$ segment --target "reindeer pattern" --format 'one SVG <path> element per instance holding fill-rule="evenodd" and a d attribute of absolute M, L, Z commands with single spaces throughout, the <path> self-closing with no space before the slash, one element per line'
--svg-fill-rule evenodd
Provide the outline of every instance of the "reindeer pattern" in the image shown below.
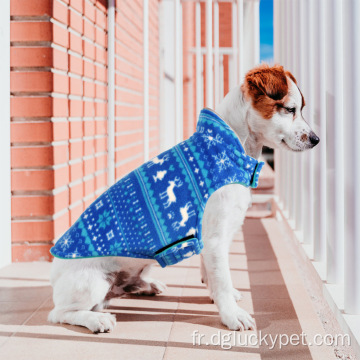
<path fill-rule="evenodd" d="M 174 192 L 174 188 L 176 187 L 177 188 L 181 187 L 183 184 L 183 183 L 180 178 L 176 176 L 174 179 L 169 181 L 169 185 L 165 191 L 161 193 L 160 194 L 160 199 L 166 199 L 165 203 L 163 203 L 164 207 L 167 208 L 171 205 L 171 204 L 176 202 L 176 196 Z"/>
<path fill-rule="evenodd" d="M 149 168 L 153 166 L 154 165 L 163 165 L 164 163 L 165 162 L 169 160 L 169 156 L 170 155 L 166 154 L 161 158 L 158 156 L 149 161 L 148 165 L 147 163 L 147 168 Z"/>
<path fill-rule="evenodd" d="M 172 226 L 175 231 L 180 231 L 178 230 L 182 227 L 185 227 L 187 222 L 189 219 L 191 217 L 196 215 L 195 210 L 193 210 L 189 211 L 189 210 L 192 206 L 192 204 L 191 202 L 187 202 L 184 207 L 180 207 L 180 212 L 182 219 L 180 222 L 176 221 L 172 224 Z"/>
<path fill-rule="evenodd" d="M 161 168 L 165 161 L 169 161 L 170 157 L 167 153 L 164 157 L 159 156 L 153 159 L 147 164 L 147 168 L 154 167 L 155 175 L 151 175 L 155 184 L 160 181 L 167 184 L 166 190 L 160 192 L 158 196 L 164 209 L 168 209 L 167 214 L 167 220 L 173 221 L 171 225 L 174 231 L 178 232 L 182 228 L 186 228 L 188 225 L 188 229 L 184 229 L 191 235 L 195 235 L 194 223 L 190 224 L 188 222 L 190 218 L 196 216 L 196 211 L 191 201 L 188 201 L 184 204 L 178 204 L 178 195 L 181 190 L 183 183 L 179 176 L 172 176 L 171 171 L 163 170 Z"/>

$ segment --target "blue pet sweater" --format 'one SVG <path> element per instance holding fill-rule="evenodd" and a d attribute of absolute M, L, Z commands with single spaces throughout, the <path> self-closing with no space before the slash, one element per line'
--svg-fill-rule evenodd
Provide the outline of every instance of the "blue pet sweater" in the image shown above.
<path fill-rule="evenodd" d="M 51 252 L 53 256 L 67 259 L 112 256 L 122 256 L 138 258 L 156 259 L 162 267 L 175 264 L 184 259 L 201 252 L 203 245 L 201 234 L 202 218 L 207 200 L 219 188 L 228 184 L 241 184 L 247 187 L 257 187 L 260 170 L 264 164 L 247 155 L 234 131 L 215 113 L 207 109 L 202 109 L 195 133 L 188 139 L 159 155 L 122 178 L 94 201 L 56 243 Z"/>

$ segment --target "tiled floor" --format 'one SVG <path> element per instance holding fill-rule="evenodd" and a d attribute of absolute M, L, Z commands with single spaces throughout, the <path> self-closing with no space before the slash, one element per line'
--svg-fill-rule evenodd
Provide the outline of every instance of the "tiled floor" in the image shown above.
<path fill-rule="evenodd" d="M 135 297 L 112 300 L 110 311 L 116 314 L 117 326 L 112 333 L 94 335 L 85 328 L 67 325 L 55 325 L 47 323 L 47 315 L 52 307 L 51 288 L 48 281 L 50 263 L 17 263 L 0 270 L 0 358 L 5 360 L 22 359 L 30 360 L 98 359 L 225 359 L 288 359 L 334 359 L 332 349 L 328 347 L 300 346 L 285 346 L 280 350 L 278 344 L 272 349 L 264 344 L 244 346 L 245 336 L 254 341 L 254 336 L 260 334 L 274 337 L 278 334 L 324 333 L 322 328 L 284 244 L 275 218 L 261 219 L 247 219 L 242 232 L 235 237 L 230 254 L 230 264 L 234 286 L 243 292 L 244 299 L 238 304 L 255 316 L 258 332 L 230 332 L 221 323 L 215 305 L 210 302 L 206 289 L 200 281 L 199 258 L 194 257 L 177 265 L 163 269 L 155 267 L 154 276 L 167 283 L 168 289 L 164 294 L 154 297 Z M 193 331 L 204 334 L 201 345 L 193 345 Z M 223 349 L 219 342 L 222 338 L 224 348 L 229 342 L 226 337 L 230 333 L 230 341 L 236 343 L 231 349 Z M 214 345 L 206 345 L 212 341 Z"/>

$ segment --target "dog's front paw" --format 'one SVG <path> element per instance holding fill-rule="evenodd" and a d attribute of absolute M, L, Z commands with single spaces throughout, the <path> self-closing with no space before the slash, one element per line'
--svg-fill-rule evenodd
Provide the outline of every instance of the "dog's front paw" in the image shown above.
<path fill-rule="evenodd" d="M 86 327 L 88 327 L 94 334 L 108 332 L 113 330 L 116 324 L 116 319 L 115 315 L 108 313 L 93 312 L 88 318 L 87 321 Z"/>
<path fill-rule="evenodd" d="M 225 313 L 221 314 L 221 319 L 223 324 L 229 328 L 231 330 L 248 330 L 255 329 L 255 320 L 244 310 L 238 307 L 235 307 L 232 311 L 228 311 Z"/>
<path fill-rule="evenodd" d="M 234 288 L 233 289 L 233 294 L 235 301 L 239 301 L 243 299 L 243 296 L 241 292 Z"/>

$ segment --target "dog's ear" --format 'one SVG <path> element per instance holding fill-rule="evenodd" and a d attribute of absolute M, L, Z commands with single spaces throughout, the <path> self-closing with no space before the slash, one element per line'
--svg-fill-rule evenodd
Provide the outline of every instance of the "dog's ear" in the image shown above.
<path fill-rule="evenodd" d="M 245 79 L 246 84 L 249 88 L 250 95 L 260 96 L 265 95 L 269 97 L 274 100 L 280 100 L 287 95 L 288 90 L 288 86 L 285 72 L 282 66 L 278 65 L 271 67 L 265 64 L 255 68 L 247 73 Z"/>
<path fill-rule="evenodd" d="M 245 77 L 245 81 L 242 87 L 242 90 L 247 98 L 252 100 L 253 107 L 266 119 L 270 119 L 276 110 L 276 105 L 281 104 L 288 93 L 288 88 L 287 75 L 282 66 L 276 65 L 271 67 L 265 63 L 247 72 Z"/>

